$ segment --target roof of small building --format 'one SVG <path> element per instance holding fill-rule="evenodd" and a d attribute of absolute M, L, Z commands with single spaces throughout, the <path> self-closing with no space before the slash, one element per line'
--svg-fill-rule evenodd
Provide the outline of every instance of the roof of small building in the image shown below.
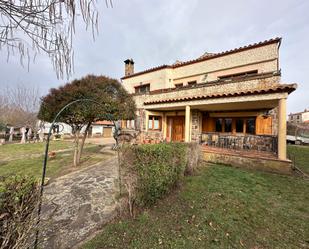
<path fill-rule="evenodd" d="M 289 116 L 297 115 L 302 114 L 308 112 L 309 112 L 309 109 L 305 109 L 304 111 L 295 113 L 290 113 Z"/>
<path fill-rule="evenodd" d="M 125 79 L 133 77 L 147 73 L 163 69 L 170 68 L 175 68 L 188 65 L 191 64 L 196 63 L 215 58 L 242 51 L 246 50 L 263 46 L 274 43 L 278 43 L 280 44 L 282 39 L 281 37 L 278 37 L 252 44 L 221 52 L 217 53 L 205 53 L 201 56 L 195 59 L 183 62 L 177 60 L 175 64 L 169 65 L 166 64 L 148 69 L 126 76 L 125 76 L 120 79 Z"/>
<path fill-rule="evenodd" d="M 166 99 L 161 99 L 149 101 L 145 101 L 144 103 L 145 105 L 156 104 L 173 102 L 177 102 L 195 100 L 207 99 L 211 98 L 232 97 L 242 96 L 246 95 L 263 94 L 282 92 L 286 92 L 290 93 L 294 91 L 297 87 L 297 84 L 279 84 L 277 85 L 276 85 L 261 89 L 250 89 L 236 92 L 222 93 L 212 93 L 200 95 L 174 98 Z"/>
<path fill-rule="evenodd" d="M 96 125 L 113 125 L 113 122 L 104 120 L 105 121 L 97 121 L 92 124 Z"/>

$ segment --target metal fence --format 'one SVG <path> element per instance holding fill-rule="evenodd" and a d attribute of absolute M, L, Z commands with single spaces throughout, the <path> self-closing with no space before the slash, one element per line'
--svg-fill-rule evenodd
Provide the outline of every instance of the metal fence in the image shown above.
<path fill-rule="evenodd" d="M 229 134 L 209 132 L 207 133 L 201 133 L 201 143 L 205 145 L 210 146 L 229 149 L 238 150 L 246 150 L 265 151 L 270 152 L 277 153 L 277 136 L 263 135 L 239 134 Z"/>

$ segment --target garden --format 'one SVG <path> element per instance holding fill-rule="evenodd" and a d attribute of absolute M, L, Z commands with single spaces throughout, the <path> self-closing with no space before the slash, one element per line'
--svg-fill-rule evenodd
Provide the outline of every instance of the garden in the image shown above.
<path fill-rule="evenodd" d="M 101 248 L 308 248 L 309 214 L 307 207 L 309 206 L 309 199 L 307 194 L 309 190 L 309 180 L 304 178 L 295 176 L 286 176 L 268 173 L 238 169 L 226 166 L 202 163 L 194 173 L 179 180 L 167 196 L 152 199 L 158 192 L 149 191 L 149 186 L 161 185 L 156 190 L 163 189 L 159 178 L 146 176 L 149 172 L 153 172 L 151 166 L 156 164 L 156 160 L 150 165 L 142 159 L 138 164 L 144 161 L 144 166 L 150 166 L 148 173 L 141 171 L 141 177 L 147 179 L 148 184 L 139 186 L 142 194 L 135 200 L 147 201 L 142 210 L 133 216 L 124 216 L 107 225 L 101 233 L 82 246 L 86 249 Z M 298 158 L 298 164 L 304 171 L 308 170 L 309 154 L 309 147 L 288 146 L 289 153 Z M 163 174 L 163 168 L 157 170 L 152 176 Z M 147 154 L 152 149 L 146 150 L 141 154 Z M 171 181 L 166 181 L 167 185 Z"/>

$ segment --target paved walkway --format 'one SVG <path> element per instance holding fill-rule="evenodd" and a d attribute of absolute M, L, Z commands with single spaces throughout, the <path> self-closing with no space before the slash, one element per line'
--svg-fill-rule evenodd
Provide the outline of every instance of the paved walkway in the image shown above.
<path fill-rule="evenodd" d="M 58 178 L 45 187 L 42 212 L 42 225 L 46 227 L 45 232 L 41 233 L 40 238 L 44 237 L 44 241 L 41 244 L 43 248 L 55 248 L 59 249 L 66 248 L 72 248 L 77 244 L 84 240 L 110 220 L 116 215 L 116 210 L 115 195 L 117 192 L 118 166 L 116 156 L 108 160 Z"/>

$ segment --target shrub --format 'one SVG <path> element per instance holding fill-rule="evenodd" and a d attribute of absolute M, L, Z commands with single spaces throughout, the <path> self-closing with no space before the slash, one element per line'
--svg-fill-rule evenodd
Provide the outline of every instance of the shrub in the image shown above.
<path fill-rule="evenodd" d="M 0 248 L 29 248 L 30 238 L 33 239 L 33 235 L 36 222 L 35 215 L 35 211 L 37 206 L 39 195 L 37 181 L 33 178 L 22 176 L 9 176 L 1 179 L 0 186 Z"/>
<path fill-rule="evenodd" d="M 134 203 L 140 206 L 148 206 L 154 204 L 159 199 L 169 192 L 179 181 L 183 177 L 186 168 L 188 155 L 187 150 L 187 145 L 183 143 L 163 143 L 159 144 L 150 144 L 134 146 L 122 146 L 120 154 L 121 184 L 127 191 L 131 216 Z"/>

